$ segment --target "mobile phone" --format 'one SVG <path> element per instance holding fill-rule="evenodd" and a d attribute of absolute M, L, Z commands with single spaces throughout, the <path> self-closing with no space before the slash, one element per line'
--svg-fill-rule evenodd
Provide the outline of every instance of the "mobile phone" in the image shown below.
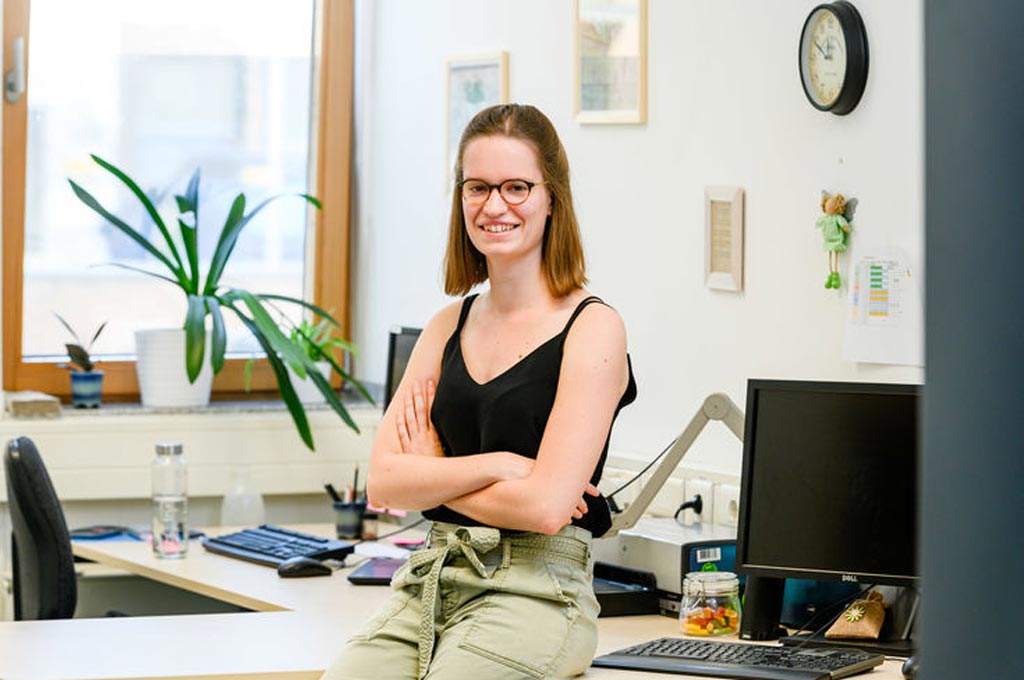
<path fill-rule="evenodd" d="M 347 577 L 350 582 L 359 585 L 389 585 L 394 574 L 406 561 L 406 559 L 386 557 L 375 557 L 368 559 L 353 570 Z"/>

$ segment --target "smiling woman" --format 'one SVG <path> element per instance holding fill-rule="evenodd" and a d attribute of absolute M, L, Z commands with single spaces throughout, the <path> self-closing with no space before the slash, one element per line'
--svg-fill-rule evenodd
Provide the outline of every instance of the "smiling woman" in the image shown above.
<path fill-rule="evenodd" d="M 429 548 L 414 555 L 393 579 L 394 598 L 349 644 L 327 673 L 326 678 L 477 678 L 571 677 L 590 666 L 596 643 L 597 603 L 593 593 L 591 541 L 611 526 L 609 507 L 598 491 L 612 425 L 620 409 L 636 398 L 623 324 L 617 313 L 583 288 L 586 278 L 579 228 L 573 208 L 566 155 L 552 123 L 533 106 L 510 104 L 485 108 L 470 121 L 459 143 L 445 266 L 445 292 L 462 296 L 482 282 L 489 287 L 439 311 L 422 332 L 374 441 L 367 490 L 372 505 L 421 511 L 434 522 Z"/>
<path fill-rule="evenodd" d="M 351 92 L 351 2 L 225 0 L 212 5 L 196 0 L 171 5 L 115 0 L 102 12 L 53 0 L 4 0 L 5 48 L 23 38 L 28 89 L 20 99 L 5 106 L 3 188 L 4 388 L 67 393 L 66 379 L 55 368 L 60 335 L 48 312 L 59 299 L 72 325 L 110 317 L 110 328 L 94 350 L 106 356 L 107 394 L 128 398 L 137 393 L 133 360 L 133 331 L 144 326 L 180 326 L 185 300 L 158 282 L 141 281 L 122 268 L 95 265 L 146 266 L 140 252 L 73 197 L 63 178 L 71 176 L 88 180 L 98 171 L 89 161 L 89 151 L 107 157 L 151 182 L 143 190 L 157 200 L 199 165 L 205 169 L 203 191 L 211 200 L 198 234 L 198 259 L 209 261 L 230 199 L 222 193 L 240 188 L 255 198 L 279 191 L 315 194 L 323 200 L 323 213 L 306 213 L 298 203 L 277 205 L 241 239 L 226 277 L 234 284 L 307 299 L 336 310 L 343 324 L 347 321 L 347 276 L 338 276 L 337 263 L 347 262 L 349 117 Z M 215 391 L 242 392 L 243 364 L 259 347 L 239 325 L 227 350 L 236 355 L 215 383 Z M 96 196 L 146 236 L 156 228 L 135 205 L 125 213 L 127 197 L 109 192 Z M 272 371 L 263 363 L 252 375 L 256 390 L 274 386 Z M 323 276 L 321 262 L 331 262 L 332 277 Z"/>

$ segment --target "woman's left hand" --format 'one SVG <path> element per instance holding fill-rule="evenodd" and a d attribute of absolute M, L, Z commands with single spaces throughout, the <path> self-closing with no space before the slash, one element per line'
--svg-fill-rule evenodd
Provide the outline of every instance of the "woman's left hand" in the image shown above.
<path fill-rule="evenodd" d="M 406 392 L 403 407 L 396 410 L 396 425 L 402 453 L 439 457 L 444 457 L 443 448 L 430 418 L 436 388 L 433 380 L 427 380 L 426 389 L 417 381 L 413 381 Z"/>

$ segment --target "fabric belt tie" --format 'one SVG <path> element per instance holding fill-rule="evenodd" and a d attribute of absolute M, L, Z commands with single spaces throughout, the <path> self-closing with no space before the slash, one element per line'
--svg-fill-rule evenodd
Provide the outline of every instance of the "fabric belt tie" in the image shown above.
<path fill-rule="evenodd" d="M 444 544 L 414 552 L 410 555 L 408 567 L 412 582 L 421 581 L 421 599 L 423 606 L 419 629 L 418 650 L 418 680 L 422 680 L 428 670 L 434 647 L 437 610 L 440 605 L 439 586 L 441 570 L 450 559 L 458 555 L 463 555 L 482 578 L 490 579 L 498 565 L 486 566 L 479 556 L 497 548 L 501 542 L 501 534 L 498 529 L 487 527 L 459 527 L 453 531 L 447 531 L 444 535 Z"/>

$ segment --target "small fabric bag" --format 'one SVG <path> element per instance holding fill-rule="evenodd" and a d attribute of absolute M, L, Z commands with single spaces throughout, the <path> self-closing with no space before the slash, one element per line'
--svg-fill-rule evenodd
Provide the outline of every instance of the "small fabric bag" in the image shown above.
<path fill-rule="evenodd" d="M 870 591 L 863 599 L 859 599 L 850 604 L 825 634 L 825 638 L 878 639 L 885 616 L 885 610 L 882 595 L 876 591 Z"/>

